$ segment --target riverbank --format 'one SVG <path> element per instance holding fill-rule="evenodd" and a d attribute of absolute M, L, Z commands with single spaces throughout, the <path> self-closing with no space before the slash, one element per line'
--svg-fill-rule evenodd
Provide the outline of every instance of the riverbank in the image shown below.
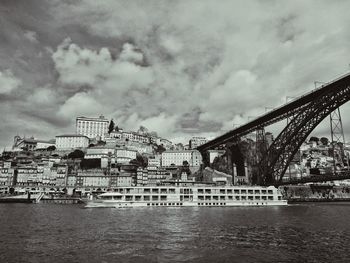
<path fill-rule="evenodd" d="M 350 202 L 350 186 L 338 186 L 327 184 L 312 184 L 310 185 L 298 185 L 286 186 L 280 187 L 284 197 L 288 200 L 288 203 L 317 202 Z"/>

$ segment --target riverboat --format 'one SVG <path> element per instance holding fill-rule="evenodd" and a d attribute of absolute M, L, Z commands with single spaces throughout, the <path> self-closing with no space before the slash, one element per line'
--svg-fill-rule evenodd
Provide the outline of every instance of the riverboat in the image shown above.
<path fill-rule="evenodd" d="M 273 186 L 266 187 L 254 186 L 209 186 L 205 185 L 187 186 L 146 186 L 120 187 L 116 188 L 109 192 L 103 193 L 92 199 L 87 201 L 86 208 L 105 207 L 119 208 L 138 207 L 153 207 L 157 206 L 168 207 L 200 206 L 280 206 L 287 205 L 287 200 L 283 199 L 281 192 Z"/>

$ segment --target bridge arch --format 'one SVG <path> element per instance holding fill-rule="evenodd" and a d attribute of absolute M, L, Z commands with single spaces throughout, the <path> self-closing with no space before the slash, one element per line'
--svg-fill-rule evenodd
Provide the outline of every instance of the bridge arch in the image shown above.
<path fill-rule="evenodd" d="M 304 142 L 309 134 L 316 128 L 319 123 L 340 106 L 350 100 L 350 86 L 348 82 L 342 82 L 330 91 L 326 91 L 322 93 L 301 110 L 297 112 L 289 123 L 275 139 L 269 148 L 265 156 L 259 164 L 263 183 L 267 185 L 273 184 L 277 184 L 282 181 L 282 179 L 291 161 L 303 142 Z"/>

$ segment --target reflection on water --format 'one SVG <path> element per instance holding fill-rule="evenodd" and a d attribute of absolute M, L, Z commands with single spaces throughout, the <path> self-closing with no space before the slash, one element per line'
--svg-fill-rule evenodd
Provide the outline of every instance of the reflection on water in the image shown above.
<path fill-rule="evenodd" d="M 40 204 L 36 205 L 20 204 L 0 204 L 1 237 L 0 242 L 0 262 L 202 262 L 349 262 L 350 226 L 348 222 L 350 214 L 350 203 L 320 204 L 296 205 L 285 207 L 200 207 L 194 208 L 150 207 L 127 209 L 84 209 L 80 206 Z"/>

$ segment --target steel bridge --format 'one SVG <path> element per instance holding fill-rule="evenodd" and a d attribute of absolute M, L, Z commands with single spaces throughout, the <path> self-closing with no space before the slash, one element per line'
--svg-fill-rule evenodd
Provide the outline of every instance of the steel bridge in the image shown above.
<path fill-rule="evenodd" d="M 258 166 L 260 180 L 258 184 L 269 185 L 273 185 L 281 184 L 284 175 L 291 161 L 303 142 L 306 140 L 308 135 L 315 129 L 318 124 L 335 110 L 345 103 L 350 100 L 350 73 L 328 83 L 292 101 L 272 110 L 261 116 L 210 141 L 196 148 L 201 152 L 204 161 L 206 159 L 206 151 L 220 147 L 235 144 L 242 137 L 255 131 L 264 130 L 265 127 L 285 119 L 289 119 L 287 125 L 274 140 L 263 155 Z M 208 165 L 206 161 L 203 162 Z"/>

